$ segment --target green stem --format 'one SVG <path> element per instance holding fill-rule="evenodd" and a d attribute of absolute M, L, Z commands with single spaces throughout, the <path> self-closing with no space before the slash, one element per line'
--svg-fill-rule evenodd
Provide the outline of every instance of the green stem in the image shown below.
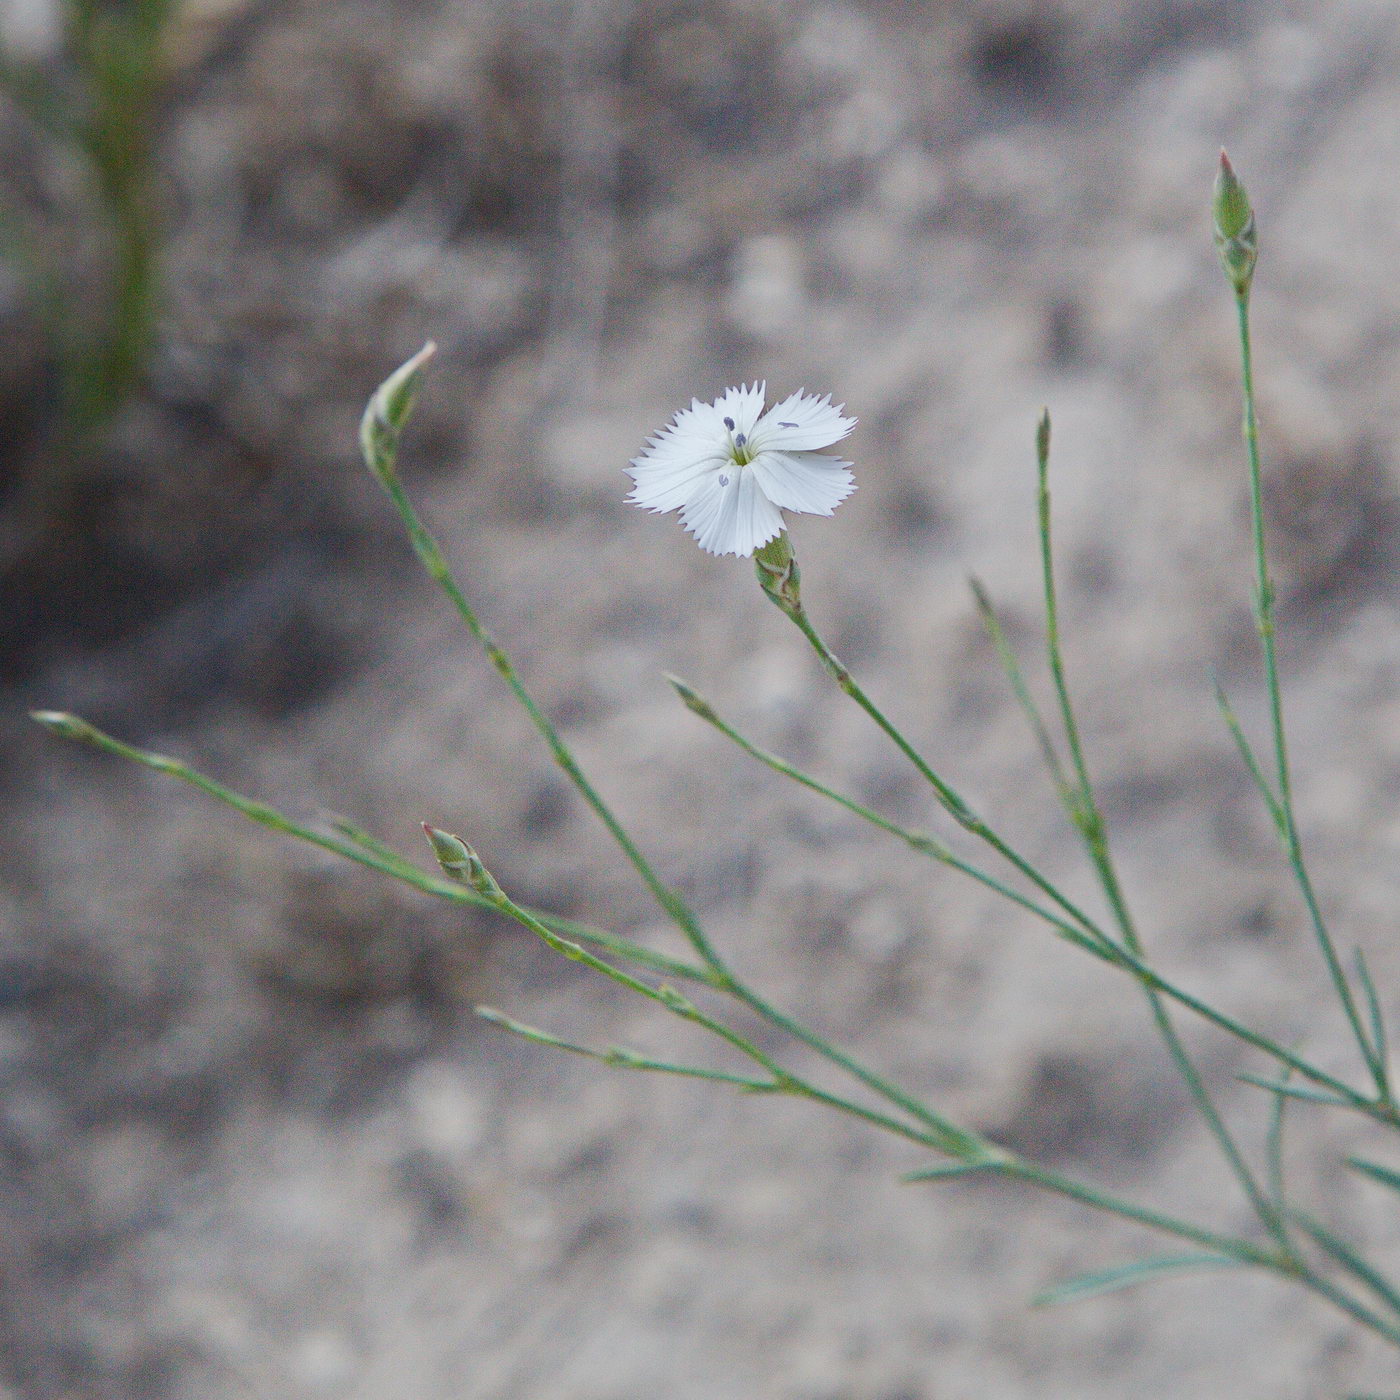
<path fill-rule="evenodd" d="M 1021 667 L 989 596 L 979 579 L 972 577 L 969 582 L 977 608 L 1018 702 L 1040 750 L 1055 789 L 1062 802 L 1067 803 L 1072 798 L 1073 789 L 1065 773 L 1049 730 L 1032 696 Z"/>
<path fill-rule="evenodd" d="M 401 518 L 415 550 L 429 576 L 438 584 L 546 743 L 552 757 L 615 841 L 661 908 L 673 920 L 705 964 L 721 979 L 729 979 L 728 970 L 695 916 L 681 896 L 662 881 L 624 827 L 583 772 L 572 753 L 524 685 L 505 651 L 494 642 L 460 589 L 434 537 L 426 530 L 391 465 L 377 473 Z"/>
<path fill-rule="evenodd" d="M 623 986 L 642 995 L 713 1034 L 765 1069 L 772 1076 L 775 1089 L 810 1099 L 868 1121 L 915 1142 L 934 1147 L 962 1161 L 974 1163 L 1132 1221 L 1173 1234 L 1251 1264 L 1292 1273 L 1291 1259 L 1107 1194 L 1097 1188 L 1020 1159 L 977 1134 L 939 1118 L 937 1131 L 922 1131 L 822 1089 L 787 1070 L 742 1035 L 707 1014 L 668 987 L 655 988 L 597 957 L 582 947 L 557 936 L 510 899 L 487 874 L 481 891 L 495 908 L 536 934 L 554 951 L 582 963 Z M 788 1022 L 786 1027 L 800 1035 L 803 1029 Z M 749 1004 L 762 1008 L 765 1004 L 745 997 Z M 771 1012 L 764 1007 L 765 1016 L 773 1020 Z"/>
<path fill-rule="evenodd" d="M 781 1029 L 789 1033 L 936 1133 L 960 1135 L 958 1131 L 916 1098 L 768 1003 L 737 977 L 708 938 L 695 915 L 680 895 L 663 883 L 615 815 L 588 780 L 565 743 L 523 685 L 506 653 L 491 639 L 458 586 L 435 540 L 423 525 L 401 485 L 393 465 L 397 446 L 396 429 L 390 438 L 370 442 L 370 450 L 379 453 L 369 464 L 392 499 L 424 568 L 444 592 L 549 747 L 552 756 L 616 842 L 660 906 L 671 917 L 714 976 L 708 980 Z"/>
<path fill-rule="evenodd" d="M 667 986 L 654 987 L 597 957 L 586 949 L 552 933 L 541 921 L 513 902 L 499 887 L 485 897 L 492 906 L 536 934 L 554 951 L 581 963 L 659 1004 L 676 1015 L 707 1030 L 768 1071 L 780 1091 L 806 1097 L 868 1121 L 909 1140 L 958 1157 L 994 1150 L 981 1138 L 958 1127 L 898 1090 L 897 1102 L 926 1123 L 922 1130 L 880 1112 L 821 1089 L 783 1067 L 743 1035 L 712 1017 Z M 725 989 L 775 1023 L 812 1045 L 824 1043 L 774 1010 L 746 988 L 737 986 Z M 866 1078 L 855 1063 L 842 1057 L 836 1061 L 862 1078 Z M 876 1079 L 871 1085 L 886 1093 L 893 1088 Z"/>
<path fill-rule="evenodd" d="M 667 677 L 689 709 L 749 755 L 773 771 L 838 804 L 861 819 L 903 841 L 909 848 L 965 875 L 1048 923 L 1064 939 L 1105 961 L 1113 961 L 1117 948 L 1108 937 L 1095 927 L 1094 937 L 1067 923 L 1038 902 L 952 852 L 942 841 L 928 833 L 906 828 L 754 743 L 718 714 L 707 700 L 678 678 Z"/>
<path fill-rule="evenodd" d="M 478 1016 L 501 1029 L 528 1041 L 601 1062 L 611 1066 L 719 1082 L 754 1092 L 778 1092 L 783 1086 L 774 1078 L 763 1079 L 702 1067 L 655 1059 L 621 1047 L 601 1049 L 572 1042 L 516 1020 L 493 1008 L 478 1005 L 475 1009 Z"/>
<path fill-rule="evenodd" d="M 301 824 L 267 804 L 247 798 L 175 758 L 130 746 L 76 716 L 42 710 L 32 716 L 58 736 L 81 742 L 186 783 L 261 826 L 341 856 L 436 897 L 481 908 L 493 907 L 468 887 L 425 873 L 402 856 L 340 817 L 331 819 L 343 835 L 339 839 Z M 672 958 L 616 934 L 532 909 L 532 915 L 561 935 L 604 948 L 659 973 L 716 987 L 722 985 L 713 971 Z"/>
<path fill-rule="evenodd" d="M 1106 829 L 1090 779 L 1075 711 L 1068 691 L 1059 628 L 1057 594 L 1053 562 L 1051 501 L 1048 472 L 1049 450 L 1049 416 L 1043 413 L 1037 434 L 1037 487 L 1038 533 L 1046 627 L 1046 646 L 1048 663 L 1075 777 L 1070 793 L 1069 814 L 1082 837 L 1126 946 L 1139 955 L 1142 948 L 1108 848 Z"/>
<path fill-rule="evenodd" d="M 804 635 L 840 688 L 868 714 L 932 786 L 942 806 L 961 826 L 993 848 L 1091 935 L 1099 932 L 1096 924 L 982 820 L 950 785 L 938 775 L 867 695 L 814 629 L 798 596 L 794 569 L 787 574 L 791 582 L 786 588 L 764 588 L 767 593 Z M 1205 1123 L 1260 1219 L 1276 1231 L 1275 1215 L 1229 1133 L 1184 1048 L 1155 989 L 1146 990 L 1156 1026 Z M 1108 857 L 1100 820 L 1093 824 L 1099 834 L 1095 838 L 1087 824 L 1079 824 L 1097 857 L 1095 862 L 1124 936 L 1124 947 L 1136 956 L 1141 951 Z M 1087 812 L 1095 812 L 1091 790 L 1083 808 Z"/>
<path fill-rule="evenodd" d="M 1235 292 L 1243 393 L 1243 434 L 1247 452 L 1255 580 L 1254 614 L 1262 648 L 1276 770 L 1278 813 L 1283 821 L 1279 831 L 1284 853 L 1303 898 L 1311 928 L 1354 1037 L 1382 1098 L 1389 1099 L 1387 1070 L 1366 1033 L 1357 1003 L 1324 920 L 1303 856 L 1292 797 L 1292 786 L 1276 650 L 1274 611 L 1275 598 L 1266 551 L 1261 465 L 1253 373 L 1248 287 Z"/>
<path fill-rule="evenodd" d="M 1196 1226 L 1158 1211 L 1110 1196 L 1094 1187 L 1020 1159 L 999 1169 L 1003 1174 L 1161 1232 L 1167 1233 L 1228 1255 L 1242 1262 L 1276 1270 L 1286 1267 L 1280 1255 L 1244 1241 Z"/>
<path fill-rule="evenodd" d="M 1046 923 L 1057 935 L 1112 966 L 1128 972 L 1143 983 L 1240 1040 L 1273 1057 L 1302 1076 L 1344 1098 L 1350 1106 L 1390 1126 L 1400 1126 L 1395 1109 L 1371 1100 L 1268 1036 L 1232 1018 L 1176 984 L 1120 944 L 1092 939 L 1049 909 L 954 854 L 929 834 L 906 829 L 754 743 L 716 712 L 711 703 L 678 677 L 667 678 L 690 710 L 763 765 L 838 804 L 860 818 L 899 838 L 913 849 L 968 876 Z"/>
<path fill-rule="evenodd" d="M 1396 1346 L 1400 1346 L 1400 1328 L 1384 1319 L 1368 1307 L 1344 1292 L 1340 1287 L 1310 1269 L 1304 1269 L 1293 1274 L 1300 1284 L 1322 1297 L 1363 1325 L 1386 1339 Z"/>
<path fill-rule="evenodd" d="M 1052 516 L 1049 477 L 1050 419 L 1043 413 L 1036 434 L 1038 535 L 1046 625 L 1047 658 L 1076 781 L 1068 808 L 1110 906 L 1125 949 L 1140 960 L 1144 950 L 1112 858 L 1106 826 L 1088 770 L 1077 719 L 1067 683 L 1059 626 L 1052 532 Z M 1154 1024 L 1199 1113 L 1259 1219 L 1284 1247 L 1287 1238 L 1277 1209 L 1256 1180 L 1187 1051 L 1160 993 L 1145 980 L 1140 979 Z"/>
<path fill-rule="evenodd" d="M 1094 920 L 1013 848 L 971 808 L 958 792 L 937 773 L 875 704 L 814 628 L 803 606 L 798 602 L 779 606 L 804 636 L 840 689 L 868 715 L 931 786 L 941 806 L 958 825 L 988 845 L 1090 935 L 1104 936 Z"/>

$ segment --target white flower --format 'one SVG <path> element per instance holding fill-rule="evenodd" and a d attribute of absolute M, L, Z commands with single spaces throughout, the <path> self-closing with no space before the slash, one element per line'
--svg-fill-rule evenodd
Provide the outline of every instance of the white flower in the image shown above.
<path fill-rule="evenodd" d="M 635 484 L 628 501 L 656 512 L 680 511 L 681 522 L 711 554 L 748 556 L 783 530 L 782 509 L 828 516 L 855 488 L 849 462 L 815 451 L 845 439 L 856 423 L 829 400 L 798 391 L 764 413 L 765 384 L 730 389 L 712 405 L 693 400 L 691 407 L 678 413 L 671 424 L 649 440 L 646 450 L 627 469 Z"/>

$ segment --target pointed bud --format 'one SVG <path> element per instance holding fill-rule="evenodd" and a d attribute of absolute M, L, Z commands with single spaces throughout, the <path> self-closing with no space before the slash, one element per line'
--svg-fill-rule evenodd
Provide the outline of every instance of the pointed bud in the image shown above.
<path fill-rule="evenodd" d="M 715 713 L 708 701 L 701 696 L 687 683 L 678 677 L 668 673 L 664 677 L 688 709 L 700 717 L 713 722 L 716 718 Z"/>
<path fill-rule="evenodd" d="M 753 557 L 759 583 L 766 595 L 787 614 L 792 615 L 802 611 L 800 592 L 800 576 L 788 533 L 784 530 L 775 538 L 756 551 Z"/>
<path fill-rule="evenodd" d="M 412 410 L 421 378 L 422 368 L 437 350 L 435 344 L 429 341 L 423 348 L 392 373 L 371 396 L 361 421 L 360 440 L 362 453 L 369 468 L 383 484 L 395 473 L 398 440 Z"/>
<path fill-rule="evenodd" d="M 1048 408 L 1043 408 L 1036 429 L 1036 450 L 1038 462 L 1044 464 L 1048 461 L 1051 435 L 1051 421 Z"/>
<path fill-rule="evenodd" d="M 504 898 L 503 891 L 482 862 L 473 848 L 456 836 L 423 823 L 423 829 L 429 840 L 440 867 L 452 879 L 470 886 L 479 894 L 493 901 Z"/>
<path fill-rule="evenodd" d="M 83 742 L 92 742 L 97 732 L 91 724 L 77 716 L 66 712 L 47 710 L 29 711 L 30 718 L 58 737 Z"/>
<path fill-rule="evenodd" d="M 1244 186 L 1236 174 L 1226 153 L 1221 150 L 1219 170 L 1214 184 L 1213 199 L 1214 236 L 1221 263 L 1238 297 L 1246 296 L 1250 288 L 1257 255 L 1257 238 L 1253 209 Z"/>
<path fill-rule="evenodd" d="M 657 988 L 657 997 L 668 1009 L 685 1019 L 692 1019 L 699 1014 L 698 1009 L 693 1002 L 668 983 L 662 983 Z"/>

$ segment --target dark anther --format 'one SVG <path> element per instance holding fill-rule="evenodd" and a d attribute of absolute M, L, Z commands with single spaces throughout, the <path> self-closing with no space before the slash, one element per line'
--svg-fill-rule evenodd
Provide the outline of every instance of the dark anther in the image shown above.
<path fill-rule="evenodd" d="M 732 432 L 735 427 L 735 420 L 731 417 L 726 416 L 723 420 L 724 425 Z"/>
<path fill-rule="evenodd" d="M 742 433 L 737 433 L 734 440 L 736 446 L 741 447 L 746 443 L 746 434 Z"/>
<path fill-rule="evenodd" d="M 781 422 L 777 425 L 783 428 L 797 429 L 799 425 L 793 422 Z"/>
<path fill-rule="evenodd" d="M 720 474 L 718 478 L 718 483 L 723 487 L 727 487 L 730 479 L 727 475 Z"/>

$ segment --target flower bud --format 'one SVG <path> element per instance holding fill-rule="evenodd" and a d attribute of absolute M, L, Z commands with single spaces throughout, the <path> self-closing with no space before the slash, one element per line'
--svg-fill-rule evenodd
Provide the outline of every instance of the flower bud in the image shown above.
<path fill-rule="evenodd" d="M 57 736 L 82 742 L 91 742 L 96 732 L 91 724 L 77 716 L 66 712 L 47 710 L 37 710 L 29 712 L 30 718 Z"/>
<path fill-rule="evenodd" d="M 452 880 L 469 885 L 479 894 L 493 901 L 504 897 L 501 888 L 486 868 L 473 848 L 456 836 L 423 823 L 423 829 L 430 842 L 439 865 Z"/>
<path fill-rule="evenodd" d="M 362 452 L 366 463 L 383 485 L 395 471 L 398 440 L 410 414 L 415 400 L 423 366 L 436 350 L 435 344 L 429 341 L 423 348 L 397 369 L 379 386 L 371 397 L 361 421 L 360 438 Z"/>
<path fill-rule="evenodd" d="M 788 533 L 784 531 L 757 550 L 753 556 L 759 583 L 766 595 L 787 614 L 794 615 L 802 611 L 800 592 L 800 576 Z"/>
<path fill-rule="evenodd" d="M 1253 210 L 1245 188 L 1235 173 L 1226 153 L 1222 150 L 1213 193 L 1214 237 L 1223 268 L 1237 296 L 1246 296 L 1250 288 L 1257 254 L 1257 238 Z"/>
<path fill-rule="evenodd" d="M 667 673 L 664 678 L 671 686 L 688 709 L 703 719 L 713 722 L 716 718 L 714 710 L 708 702 L 686 682 L 673 674 Z"/>

